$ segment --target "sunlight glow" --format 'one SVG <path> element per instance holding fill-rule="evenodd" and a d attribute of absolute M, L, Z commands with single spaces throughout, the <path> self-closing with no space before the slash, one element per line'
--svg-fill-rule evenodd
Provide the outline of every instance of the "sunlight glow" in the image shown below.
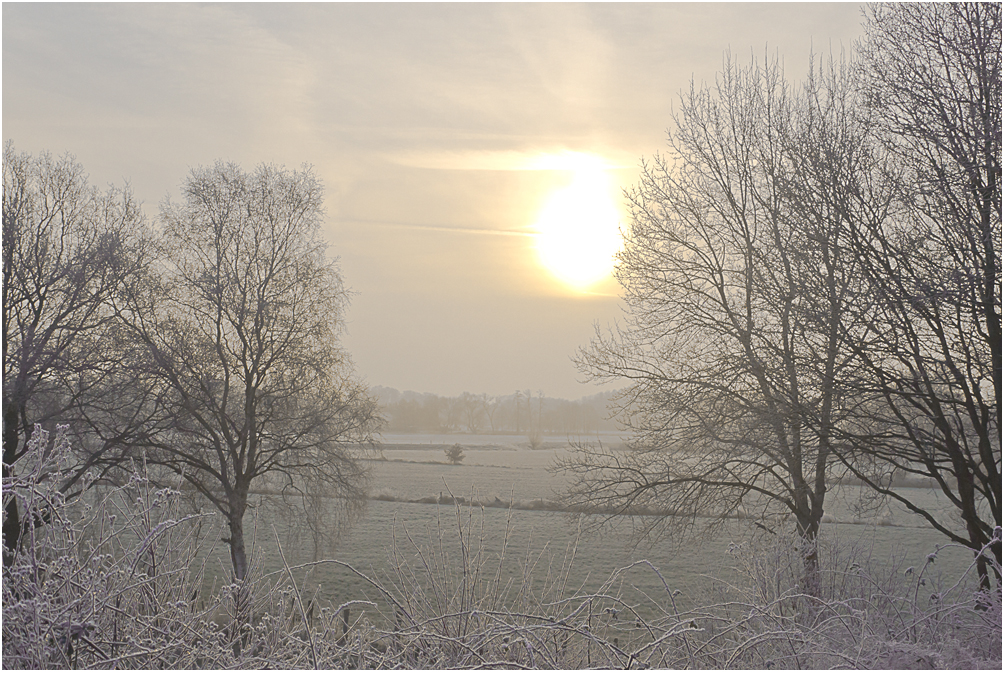
<path fill-rule="evenodd" d="M 618 211 L 612 198 L 612 187 L 606 171 L 608 167 L 600 158 L 570 153 L 541 159 L 540 168 L 571 171 L 573 179 L 567 186 L 554 192 L 541 209 L 536 223 L 537 235 L 537 248 L 542 264 L 559 279 L 572 288 L 583 291 L 610 275 L 615 263 L 615 256 L 621 245 Z"/>

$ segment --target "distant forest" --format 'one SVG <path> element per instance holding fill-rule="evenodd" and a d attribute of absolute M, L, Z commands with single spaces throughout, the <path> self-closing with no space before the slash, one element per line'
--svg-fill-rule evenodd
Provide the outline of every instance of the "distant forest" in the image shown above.
<path fill-rule="evenodd" d="M 385 431 L 445 433 L 456 432 L 481 433 L 550 434 L 578 435 L 618 429 L 617 423 L 609 417 L 608 402 L 617 392 L 604 392 L 574 400 L 545 397 L 542 392 L 520 391 L 504 396 L 464 393 L 454 397 L 442 397 L 431 393 L 401 392 L 393 388 L 377 386 L 370 389 L 371 394 L 377 398 L 386 422 Z"/>

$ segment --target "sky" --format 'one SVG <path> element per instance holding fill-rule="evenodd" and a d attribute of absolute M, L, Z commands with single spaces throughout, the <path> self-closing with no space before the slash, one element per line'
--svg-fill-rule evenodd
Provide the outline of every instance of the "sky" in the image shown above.
<path fill-rule="evenodd" d="M 465 391 L 495 395 L 527 390 L 572 399 L 617 387 L 587 382 L 570 359 L 595 333 L 623 318 L 616 282 L 609 273 L 627 218 L 622 191 L 638 182 L 641 160 L 664 151 L 678 93 L 694 82 L 713 82 L 727 50 L 745 59 L 778 52 L 793 80 L 803 76 L 811 51 L 840 53 L 861 36 L 861 7 L 854 3 L 327 4 L 2 3 L 2 131 L 18 151 L 74 154 L 97 186 L 128 183 L 154 223 L 163 198 L 176 195 L 189 170 L 221 160 L 237 162 L 249 171 L 262 162 L 294 168 L 309 163 L 326 187 L 325 235 L 353 294 L 343 341 L 368 384 L 453 396 Z"/>

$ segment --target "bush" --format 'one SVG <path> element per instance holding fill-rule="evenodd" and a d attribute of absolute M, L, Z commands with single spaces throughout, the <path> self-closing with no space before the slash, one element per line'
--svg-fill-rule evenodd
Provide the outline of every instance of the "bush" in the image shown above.
<path fill-rule="evenodd" d="M 449 462 L 454 465 L 459 465 L 465 457 L 465 455 L 460 444 L 455 444 L 443 450 Z"/>
<path fill-rule="evenodd" d="M 382 583 L 372 580 L 392 607 L 383 619 L 394 627 L 378 633 L 390 659 L 372 662 L 379 667 L 450 668 L 724 668 L 982 668 L 1001 669 L 1001 595 L 975 592 L 976 575 L 944 587 L 929 571 L 938 551 L 918 570 L 873 561 L 862 549 L 821 545 L 821 598 L 800 592 L 804 564 L 796 539 L 772 538 L 734 547 L 730 553 L 736 567 L 733 581 L 714 581 L 715 591 L 684 591 L 670 587 L 656 566 L 644 560 L 616 570 L 594 590 L 566 585 L 575 550 L 560 565 L 542 556 L 522 558 L 515 580 L 504 581 L 507 550 L 491 556 L 484 549 L 485 532 L 473 523 L 472 510 L 458 508 L 452 535 L 441 525 L 426 544 L 419 544 L 406 530 L 404 543 L 395 544 L 391 567 Z M 637 572 L 654 574 L 663 591 L 656 595 L 637 589 Z"/>
<path fill-rule="evenodd" d="M 931 553 L 919 569 L 873 559 L 865 550 L 838 544 L 820 544 L 820 598 L 809 596 L 799 590 L 803 567 L 797 539 L 778 538 L 734 547 L 729 552 L 737 564 L 738 582 L 718 583 L 717 590 L 702 597 L 701 606 L 686 613 L 703 626 L 702 647 L 696 651 L 695 665 L 704 668 L 845 668 L 890 669 L 930 668 L 1001 669 L 1001 594 L 976 591 L 977 581 L 973 564 L 964 578 L 946 585 L 931 570 L 939 551 Z"/>
<path fill-rule="evenodd" d="M 335 644 L 341 631 L 328 614 L 320 615 L 327 628 L 304 629 L 306 615 L 299 590 L 280 576 L 264 576 L 256 566 L 244 585 L 231 584 L 214 590 L 204 587 L 204 564 L 210 542 L 220 540 L 223 522 L 218 515 L 185 514 L 179 491 L 152 487 L 143 466 L 137 466 L 127 483 L 101 494 L 93 488 L 73 503 L 65 500 L 58 488 L 72 458 L 63 427 L 50 445 L 48 433 L 36 427 L 27 452 L 14 467 L 15 477 L 3 480 L 3 502 L 16 497 L 25 521 L 35 522 L 26 528 L 22 547 L 11 565 L 3 569 L 3 667 L 27 669 L 58 668 L 283 668 L 321 664 L 321 650 L 311 644 L 327 635 L 336 652 L 325 651 L 332 663 L 344 661 L 345 648 Z"/>

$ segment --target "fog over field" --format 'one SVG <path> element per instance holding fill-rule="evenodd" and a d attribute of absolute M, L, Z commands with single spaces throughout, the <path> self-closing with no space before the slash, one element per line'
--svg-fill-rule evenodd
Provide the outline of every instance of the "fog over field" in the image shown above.
<path fill-rule="evenodd" d="M 1002 669 L 1001 3 L 44 3 L 3 4 L 2 666 L 19 669 L 833 669 Z"/>

